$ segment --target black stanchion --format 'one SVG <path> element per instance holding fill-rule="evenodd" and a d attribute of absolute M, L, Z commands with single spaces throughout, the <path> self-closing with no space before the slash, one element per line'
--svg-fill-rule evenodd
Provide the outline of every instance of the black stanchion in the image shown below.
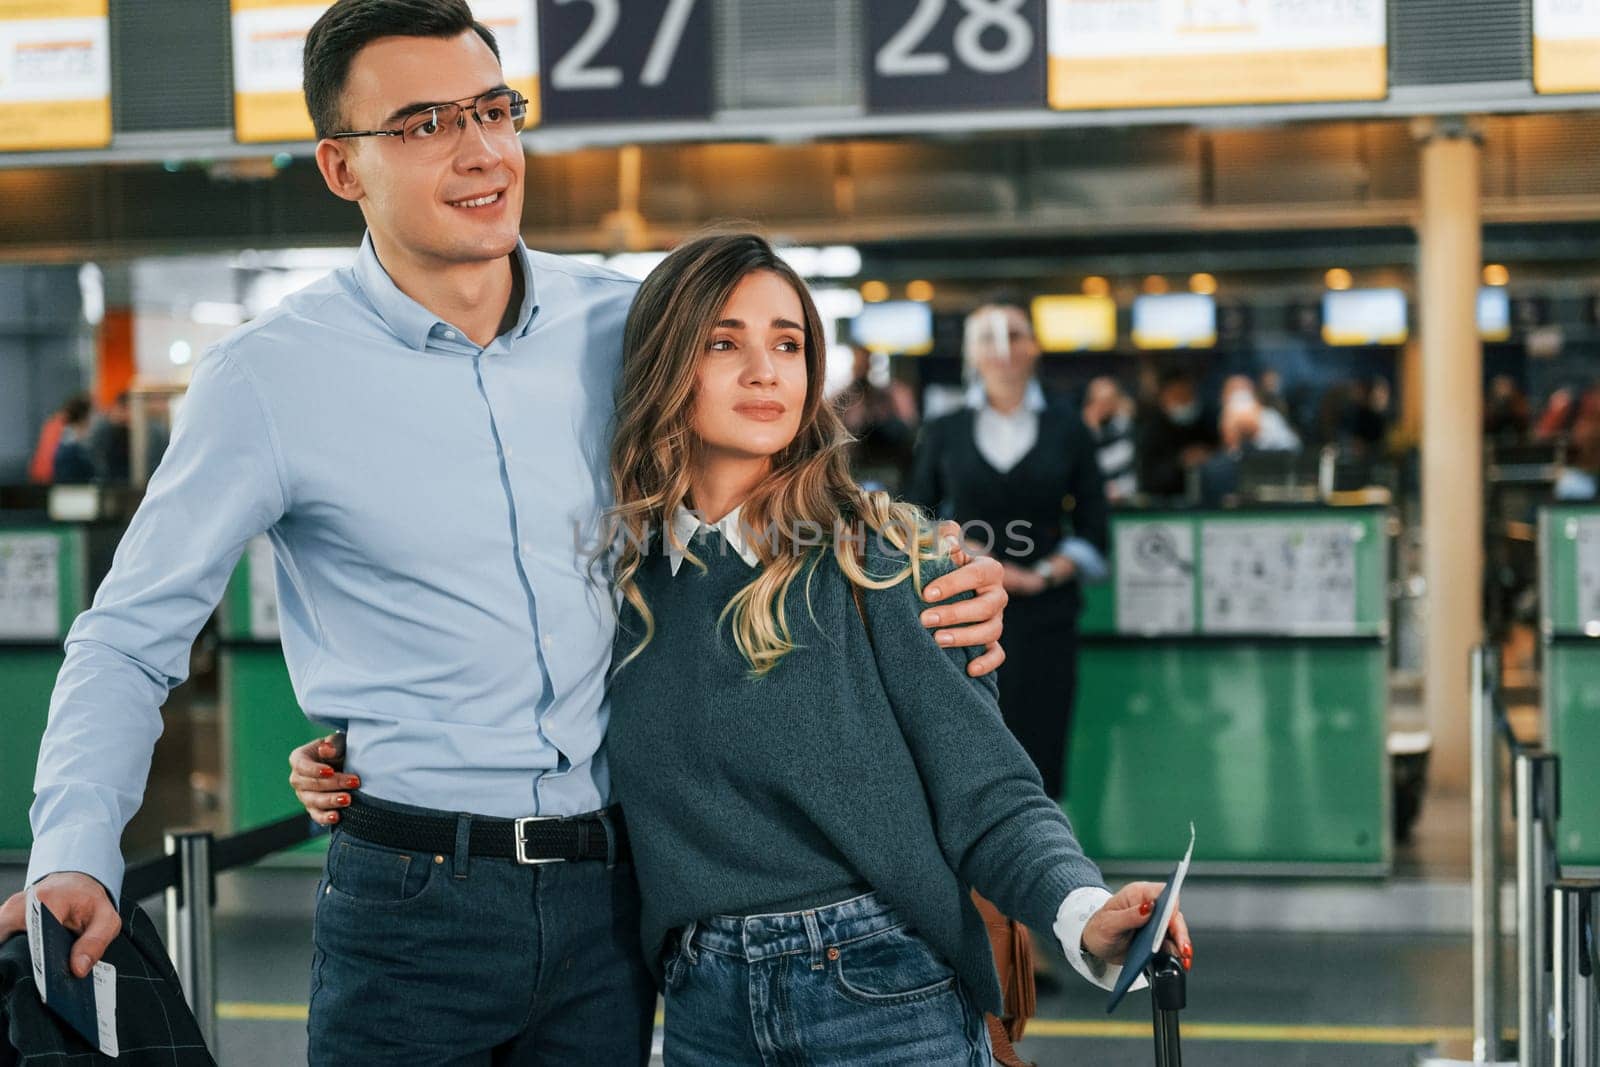
<path fill-rule="evenodd" d="M 1182 1063 L 1179 1014 L 1186 1006 L 1186 976 L 1180 961 L 1170 954 L 1162 952 L 1155 955 L 1144 971 L 1151 987 L 1156 1060 L 1157 1067 L 1178 1067 Z"/>

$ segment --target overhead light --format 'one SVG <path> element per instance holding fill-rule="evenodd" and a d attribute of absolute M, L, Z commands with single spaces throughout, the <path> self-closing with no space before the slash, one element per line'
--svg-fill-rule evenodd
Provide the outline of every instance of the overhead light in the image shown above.
<path fill-rule="evenodd" d="M 174 365 L 181 366 L 187 365 L 192 360 L 192 349 L 189 343 L 183 340 L 178 340 L 173 342 L 169 349 L 169 359 Z"/>
<path fill-rule="evenodd" d="M 777 249 L 778 255 L 804 278 L 851 278 L 860 274 L 862 262 L 859 250 L 851 245 L 817 246 L 792 246 Z"/>
<path fill-rule="evenodd" d="M 1161 275 L 1150 275 L 1145 278 L 1142 287 L 1143 292 L 1149 295 L 1161 295 L 1169 292 L 1169 282 Z"/>
<path fill-rule="evenodd" d="M 96 263 L 84 263 L 79 270 L 78 278 L 83 318 L 88 325 L 97 326 L 103 321 L 105 312 L 105 295 L 104 274 Z"/>
<path fill-rule="evenodd" d="M 889 286 L 882 281 L 872 280 L 863 283 L 860 288 L 862 298 L 869 303 L 883 302 L 889 298 Z"/>
<path fill-rule="evenodd" d="M 1104 297 L 1110 295 L 1111 288 L 1107 279 L 1101 276 L 1089 276 L 1084 279 L 1082 285 L 1082 291 L 1084 295 L 1099 297 Z"/>
<path fill-rule="evenodd" d="M 1324 278 L 1325 284 L 1328 289 L 1336 291 L 1343 291 L 1351 289 L 1353 285 L 1353 277 L 1348 270 L 1341 268 L 1334 268 L 1327 271 Z"/>
<path fill-rule="evenodd" d="M 1216 293 L 1218 286 L 1216 278 L 1209 273 L 1201 272 L 1191 276 L 1189 280 L 1189 287 L 1191 292 L 1202 295 L 1211 295 Z"/>
<path fill-rule="evenodd" d="M 1484 284 L 1493 287 L 1503 287 L 1509 284 L 1510 277 L 1508 268 L 1500 264 L 1488 264 L 1483 269 L 1482 276 Z"/>
<path fill-rule="evenodd" d="M 934 294 L 934 288 L 931 282 L 924 280 L 915 280 L 908 283 L 906 290 L 907 298 L 913 301 L 925 303 L 932 301 Z"/>

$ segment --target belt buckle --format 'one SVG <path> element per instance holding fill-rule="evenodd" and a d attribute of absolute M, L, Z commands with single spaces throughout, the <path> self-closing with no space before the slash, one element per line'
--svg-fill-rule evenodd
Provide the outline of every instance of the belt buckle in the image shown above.
<path fill-rule="evenodd" d="M 529 856 L 526 851 L 525 829 L 528 824 L 538 822 L 561 821 L 565 816 L 536 816 L 515 819 L 515 860 L 520 865 L 541 865 L 566 862 L 565 857 L 538 858 Z"/>

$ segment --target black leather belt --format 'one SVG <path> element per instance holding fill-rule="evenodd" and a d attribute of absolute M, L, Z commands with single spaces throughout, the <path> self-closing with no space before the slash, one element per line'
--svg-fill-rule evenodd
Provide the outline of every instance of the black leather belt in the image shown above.
<path fill-rule="evenodd" d="M 526 865 L 596 860 L 618 862 L 628 859 L 627 837 L 619 808 L 615 806 L 596 812 L 570 817 L 532 817 L 513 819 L 472 816 L 468 849 L 470 855 L 505 858 Z M 358 793 L 351 794 L 351 806 L 341 811 L 339 827 L 362 840 L 389 848 L 449 855 L 455 851 L 458 821 L 455 815 L 400 812 L 363 803 Z"/>

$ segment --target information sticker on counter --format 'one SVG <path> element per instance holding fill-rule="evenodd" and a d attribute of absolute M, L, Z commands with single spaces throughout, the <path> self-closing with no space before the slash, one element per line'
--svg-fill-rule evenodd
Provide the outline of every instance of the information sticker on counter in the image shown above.
<path fill-rule="evenodd" d="M 0 534 L 0 639 L 23 640 L 54 640 L 60 637 L 62 629 L 60 579 L 61 542 L 53 534 Z"/>
<path fill-rule="evenodd" d="M 1357 634 L 1357 576 L 1356 545 L 1365 532 L 1360 524 L 1348 522 L 1270 522 L 1210 521 L 1202 524 L 1202 631 L 1208 633 L 1236 633 L 1306 636 L 1347 636 Z"/>
<path fill-rule="evenodd" d="M 1575 528 L 1577 579 L 1578 590 L 1577 619 L 1578 628 L 1590 636 L 1600 636 L 1600 516 L 1591 516 L 1572 520 Z"/>
<path fill-rule="evenodd" d="M 108 0 L 0 0 L 0 151 L 58 150 L 105 147 L 112 142 Z"/>
<path fill-rule="evenodd" d="M 250 637 L 259 640 L 272 640 L 280 637 L 278 606 L 275 581 L 276 560 L 271 541 L 264 535 L 252 539 L 247 548 L 248 589 L 250 613 Z"/>
<path fill-rule="evenodd" d="M 1118 633 L 1146 635 L 1193 633 L 1195 626 L 1195 567 L 1193 526 L 1189 521 L 1165 522 L 1122 522 L 1115 527 L 1115 590 Z"/>

